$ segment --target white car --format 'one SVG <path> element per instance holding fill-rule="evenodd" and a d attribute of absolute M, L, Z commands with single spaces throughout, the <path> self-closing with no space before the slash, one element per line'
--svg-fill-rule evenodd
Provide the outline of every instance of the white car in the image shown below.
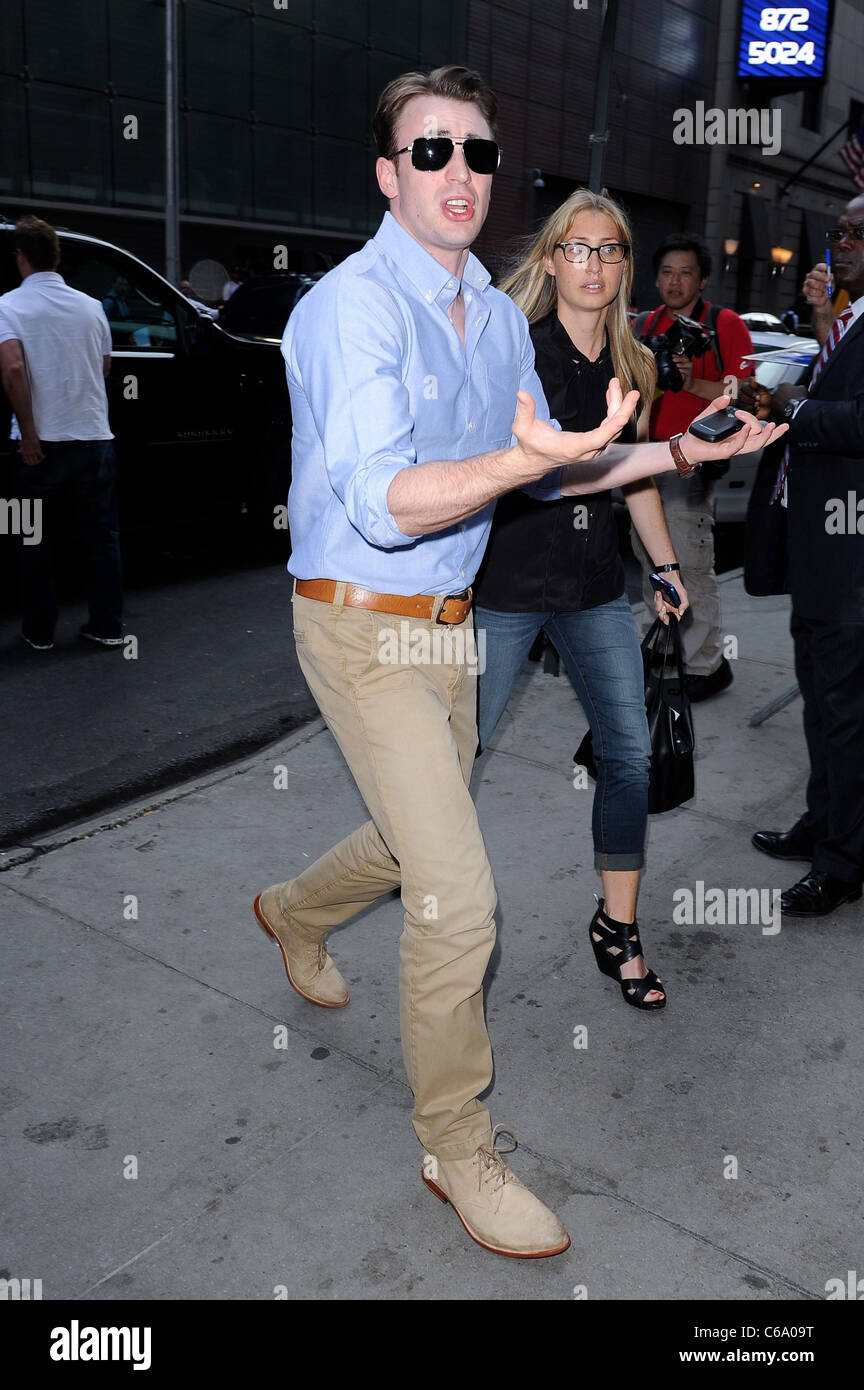
<path fill-rule="evenodd" d="M 756 365 L 755 376 L 757 381 L 771 392 L 783 382 L 798 383 L 806 375 L 811 361 L 821 348 L 816 338 L 789 335 L 783 328 L 780 332 L 759 332 L 751 329 Z M 733 455 L 728 472 L 715 484 L 715 521 L 719 523 L 743 523 L 746 519 L 747 506 L 761 456 L 761 450 L 747 455 Z"/>
<path fill-rule="evenodd" d="M 787 327 L 781 318 L 772 313 L 764 311 L 750 311 L 739 316 L 751 332 L 751 336 L 762 338 L 773 333 L 779 333 L 785 337 L 798 336 L 810 337 L 814 336 L 811 329 L 806 325 L 799 325 L 797 331 Z"/>

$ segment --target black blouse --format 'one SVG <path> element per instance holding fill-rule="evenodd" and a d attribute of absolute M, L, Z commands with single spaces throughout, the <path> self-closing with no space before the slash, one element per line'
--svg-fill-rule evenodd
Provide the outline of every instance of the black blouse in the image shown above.
<path fill-rule="evenodd" d="M 497 500 L 489 542 L 474 588 L 477 604 L 494 610 L 524 612 L 589 609 L 617 598 L 625 591 L 625 573 L 619 553 L 618 535 L 609 490 L 545 503 L 516 490 Z M 531 327 L 537 370 L 552 416 L 566 430 L 580 432 L 597 427 L 607 415 L 606 389 L 614 373 L 608 339 L 594 363 L 576 348 L 554 311 Z M 636 428 L 631 421 L 619 437 L 619 442 L 634 442 Z"/>

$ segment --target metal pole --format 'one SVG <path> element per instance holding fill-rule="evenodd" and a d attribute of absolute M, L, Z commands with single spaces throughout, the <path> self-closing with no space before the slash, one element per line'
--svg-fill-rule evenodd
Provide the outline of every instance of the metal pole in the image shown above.
<path fill-rule="evenodd" d="M 782 198 L 793 183 L 797 181 L 800 177 L 822 154 L 837 138 L 840 134 L 847 130 L 849 123 L 848 118 L 826 139 L 816 152 L 796 169 L 786 180 L 777 193 L 777 199 Z"/>
<path fill-rule="evenodd" d="M 598 193 L 602 191 L 608 117 L 613 55 L 618 13 L 618 0 L 604 0 L 604 4 L 594 108 L 592 133 L 589 137 L 591 148 L 589 178 L 589 189 Z"/>
<path fill-rule="evenodd" d="M 781 710 L 800 694 L 800 687 L 796 684 L 788 689 L 755 712 L 749 720 L 749 726 L 756 727 Z"/>
<path fill-rule="evenodd" d="M 165 248 L 166 278 L 175 286 L 180 280 L 179 181 L 178 100 L 177 0 L 165 0 L 166 18 L 165 41 Z"/>

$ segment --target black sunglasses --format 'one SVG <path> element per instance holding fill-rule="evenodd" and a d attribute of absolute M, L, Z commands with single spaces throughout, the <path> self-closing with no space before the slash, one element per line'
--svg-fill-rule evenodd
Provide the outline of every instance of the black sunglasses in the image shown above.
<path fill-rule="evenodd" d="M 435 172 L 444 169 L 453 156 L 456 146 L 461 145 L 467 167 L 477 174 L 495 174 L 500 162 L 501 150 L 497 143 L 490 139 L 470 137 L 463 140 L 453 140 L 450 136 L 436 137 L 418 137 L 401 149 L 395 151 L 388 157 L 392 159 L 400 154 L 410 152 L 412 165 L 415 169 L 426 172 Z"/>
<path fill-rule="evenodd" d="M 838 228 L 827 231 L 825 235 L 828 242 L 837 243 L 846 238 L 851 239 L 864 240 L 864 225 L 854 225 L 847 229 Z"/>

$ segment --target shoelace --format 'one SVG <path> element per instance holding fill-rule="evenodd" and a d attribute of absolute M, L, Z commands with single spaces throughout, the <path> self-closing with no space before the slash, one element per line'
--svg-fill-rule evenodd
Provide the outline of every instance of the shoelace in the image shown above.
<path fill-rule="evenodd" d="M 476 1150 L 478 1161 L 478 1190 L 482 1189 L 483 1182 L 492 1183 L 492 1192 L 497 1192 L 505 1183 L 513 1177 L 502 1161 L 497 1143 L 499 1135 L 508 1135 L 512 1142 L 512 1146 L 501 1151 L 508 1153 L 513 1152 L 517 1146 L 515 1135 L 506 1125 L 498 1124 L 493 1128 L 491 1146 L 482 1145 Z"/>

